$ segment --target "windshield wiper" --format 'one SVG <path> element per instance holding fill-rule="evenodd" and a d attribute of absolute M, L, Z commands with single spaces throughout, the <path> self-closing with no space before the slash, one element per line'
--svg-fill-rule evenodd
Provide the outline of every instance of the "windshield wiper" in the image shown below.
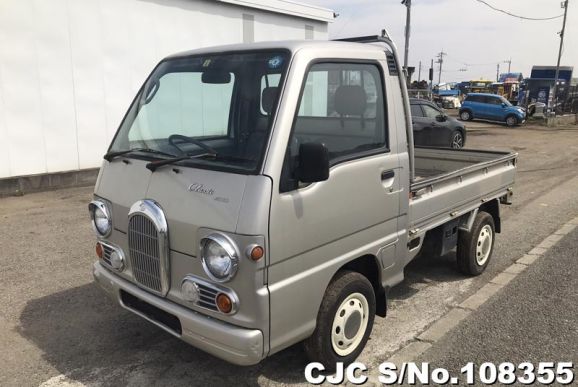
<path fill-rule="evenodd" d="M 110 162 L 111 161 L 117 157 L 134 152 L 140 152 L 149 153 L 171 157 L 173 158 L 178 156 L 172 154 L 148 148 L 134 148 L 129 150 L 109 152 L 103 156 L 104 159 Z"/>
<path fill-rule="evenodd" d="M 195 155 L 189 156 L 191 155 L 181 156 L 180 157 L 174 156 L 173 158 L 169 159 L 162 160 L 150 162 L 145 167 L 153 172 L 160 167 L 171 164 L 181 161 L 188 160 L 205 157 L 212 156 L 216 156 L 215 154 L 205 153 L 203 154 Z"/>

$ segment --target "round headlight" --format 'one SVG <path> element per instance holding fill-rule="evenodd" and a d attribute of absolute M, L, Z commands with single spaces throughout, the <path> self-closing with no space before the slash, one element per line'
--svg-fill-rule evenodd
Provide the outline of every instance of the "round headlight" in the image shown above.
<path fill-rule="evenodd" d="M 201 240 L 201 256 L 203 266 L 208 276 L 212 279 L 219 282 L 224 282 L 233 278 L 236 273 L 238 265 L 238 254 L 235 245 L 225 236 L 218 234 L 213 234 Z"/>
<path fill-rule="evenodd" d="M 89 206 L 92 223 L 94 229 L 96 233 L 100 236 L 107 236 L 110 232 L 112 228 L 112 221 L 107 208 L 103 202 L 99 201 L 92 201 Z"/>

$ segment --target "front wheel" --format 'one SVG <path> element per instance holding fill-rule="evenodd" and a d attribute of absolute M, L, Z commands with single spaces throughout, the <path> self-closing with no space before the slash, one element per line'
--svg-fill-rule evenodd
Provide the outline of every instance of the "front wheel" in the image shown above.
<path fill-rule="evenodd" d="M 459 270 L 464 274 L 476 276 L 482 274 L 485 270 L 489 263 L 493 252 L 495 237 L 495 229 L 493 217 L 487 212 L 480 211 L 477 215 L 470 231 L 460 231 L 458 238 L 457 255 L 457 262 Z"/>
<path fill-rule="evenodd" d="M 461 131 L 458 130 L 453 132 L 451 138 L 450 147 L 454 149 L 460 149 L 464 147 L 464 139 L 463 135 Z"/>
<path fill-rule="evenodd" d="M 328 370 L 334 370 L 338 361 L 347 365 L 351 363 L 359 356 L 366 344 L 373 327 L 376 307 L 375 295 L 372 285 L 366 277 L 356 272 L 348 271 L 341 271 L 332 280 L 327 289 L 318 314 L 316 327 L 311 337 L 305 340 L 304 347 L 310 361 L 320 362 Z"/>
<path fill-rule="evenodd" d="M 512 115 L 506 118 L 506 125 L 509 127 L 513 127 L 517 125 L 518 123 L 518 118 Z"/>

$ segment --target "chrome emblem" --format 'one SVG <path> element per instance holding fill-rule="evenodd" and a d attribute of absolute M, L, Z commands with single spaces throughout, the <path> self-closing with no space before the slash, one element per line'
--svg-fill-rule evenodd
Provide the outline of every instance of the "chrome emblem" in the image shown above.
<path fill-rule="evenodd" d="M 215 194 L 215 190 L 211 188 L 207 188 L 202 184 L 198 183 L 194 183 L 190 185 L 189 184 L 188 190 L 191 192 L 198 193 L 206 195 L 211 196 Z"/>

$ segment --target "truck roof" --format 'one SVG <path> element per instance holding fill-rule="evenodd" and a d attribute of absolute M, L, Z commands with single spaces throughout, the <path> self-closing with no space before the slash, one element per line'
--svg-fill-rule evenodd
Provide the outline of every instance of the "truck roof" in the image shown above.
<path fill-rule="evenodd" d="M 345 50 L 359 52 L 384 52 L 385 47 L 373 44 L 366 44 L 338 41 L 308 40 L 290 40 L 286 41 L 275 41 L 251 43 L 245 43 L 208 47 L 176 53 L 164 59 L 171 59 L 180 58 L 193 55 L 201 55 L 212 54 L 235 51 L 249 51 L 273 49 L 283 49 L 291 51 L 293 53 L 303 49 L 310 49 L 314 50 L 323 49 L 338 48 L 341 50 Z"/>

